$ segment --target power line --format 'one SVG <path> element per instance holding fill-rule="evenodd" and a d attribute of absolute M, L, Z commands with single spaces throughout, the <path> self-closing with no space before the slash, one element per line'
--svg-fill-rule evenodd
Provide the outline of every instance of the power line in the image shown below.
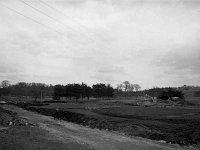
<path fill-rule="evenodd" d="M 57 9 L 45 2 L 41 0 L 38 0 L 38 1 L 49 8 L 54 10 L 59 13 L 68 18 L 70 16 L 68 16 L 63 12 Z M 77 21 L 73 19 L 70 19 L 77 24 L 79 24 L 80 27 L 82 27 L 83 30 L 83 28 L 87 30 L 87 28 L 83 25 Z"/>
<path fill-rule="evenodd" d="M 21 2 L 26 5 L 30 7 L 36 11 L 46 16 L 51 19 L 64 25 L 66 24 L 64 24 L 58 20 L 55 19 L 42 11 L 36 8 L 31 5 L 30 5 L 22 0 L 18 0 Z"/>
<path fill-rule="evenodd" d="M 31 5 L 30 5 L 22 0 L 18 0 L 20 1 L 26 5 L 30 7 L 36 11 L 38 11 L 44 15 L 57 22 L 65 26 L 66 26 L 74 31 L 77 31 L 68 25 L 66 24 L 65 24 L 61 21 L 50 16 L 39 9 L 34 7 Z M 54 10 L 67 17 L 69 17 L 61 11 L 56 9 L 56 8 L 53 7 L 46 3 L 41 0 L 37 0 L 46 6 Z M 81 35 L 82 35 L 87 38 L 90 42 L 94 44 L 95 43 L 97 42 L 94 40 L 94 39 L 87 35 L 79 33 Z M 94 49 L 96 49 L 97 51 L 101 50 L 97 47 L 94 47 Z M 109 47 L 104 45 L 103 46 L 108 49 L 109 49 Z M 79 42 L 77 43 L 84 44 L 85 44 L 85 43 L 77 41 Z"/>
<path fill-rule="evenodd" d="M 76 32 L 76 30 L 75 30 L 71 27 L 65 24 L 59 20 L 56 19 L 47 14 L 39 9 L 38 9 L 27 3 L 22 0 L 19 0 L 20 2 L 28 6 L 38 12 L 51 19 L 52 20 L 61 24 L 64 26 L 66 26 L 66 27 L 71 29 L 72 30 Z M 79 42 L 81 41 L 76 41 L 80 44 L 86 44 L 84 43 Z"/>
<path fill-rule="evenodd" d="M 19 15 L 23 16 L 23 17 L 36 23 L 42 26 L 51 30 L 52 30 L 58 34 L 62 34 L 62 33 L 56 30 L 55 29 L 48 26 L 44 24 L 43 24 L 36 20 L 30 17 L 25 15 L 18 11 L 5 5 L 1 3 L 0 4 L 1 6 L 8 9 L 9 10 L 18 14 Z M 63 34 L 62 36 L 64 36 Z"/>
<path fill-rule="evenodd" d="M 51 28 L 50 27 L 45 25 L 41 23 L 36 20 L 34 20 L 34 19 L 23 14 L 18 11 L 16 11 L 16 10 L 9 7 L 1 3 L 0 4 L 1 6 L 6 8 L 9 9 L 9 10 L 14 12 L 17 13 L 17 14 L 22 16 L 32 21 L 45 27 Z"/>
<path fill-rule="evenodd" d="M 66 17 L 70 17 L 68 16 L 63 12 L 50 5 L 42 0 L 38 0 L 38 1 L 49 8 L 52 8 L 50 9 L 54 10 L 59 13 Z M 88 31 L 88 30 L 85 26 L 73 19 L 70 19 L 77 24 L 79 24 L 80 28 L 81 26 L 83 30 L 84 27 L 84 29 Z M 95 40 L 90 37 L 91 36 L 95 37 L 94 36 L 93 34 L 89 34 L 88 37 L 86 34 L 87 38 L 89 38 L 93 43 L 94 41 Z"/>
<path fill-rule="evenodd" d="M 49 8 L 52 8 L 50 9 L 54 10 L 59 13 L 66 17 L 68 17 L 66 14 L 59 10 L 50 5 L 42 0 L 38 0 L 38 1 Z M 88 35 L 83 35 L 86 36 L 91 42 L 95 43 L 93 42 L 97 42 L 92 38 L 89 36 L 93 36 L 94 38 L 94 35 L 92 34 Z M 83 28 L 87 30 L 87 28 L 78 22 L 74 20 L 73 21 L 83 27 L 82 28 L 83 30 Z M 109 47 L 104 45 L 105 48 L 109 49 Z"/>

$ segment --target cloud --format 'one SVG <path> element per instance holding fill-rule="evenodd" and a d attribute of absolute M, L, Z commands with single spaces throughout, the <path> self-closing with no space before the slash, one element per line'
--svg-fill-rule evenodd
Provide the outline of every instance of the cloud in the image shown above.
<path fill-rule="evenodd" d="M 112 84 L 116 82 L 117 81 L 113 75 L 109 74 L 110 75 L 106 74 L 100 74 L 102 75 L 97 74 L 95 75 L 90 76 L 93 80 L 94 78 L 94 82 L 91 84 L 100 83 L 107 83 Z"/>
<path fill-rule="evenodd" d="M 198 1 L 180 0 L 159 1 L 155 0 L 145 0 L 141 1 L 137 0 L 77 0 L 55 1 L 43 0 L 45 2 L 63 13 L 58 12 L 36 1 L 27 1 L 27 3 L 51 16 L 53 20 L 46 16 L 17 1 L 2 1 L 5 5 L 10 7 L 39 22 L 39 24 L 5 8 L 0 9 L 0 30 L 1 34 L 0 41 L 1 46 L 0 53 L 0 79 L 9 78 L 14 82 L 22 80 L 52 83 L 79 82 L 83 81 L 88 83 L 97 82 L 110 82 L 115 85 L 126 80 L 136 83 L 140 83 L 144 87 L 151 87 L 157 85 L 174 84 L 178 85 L 183 83 L 185 79 L 191 79 L 193 84 L 195 81 L 200 82 L 197 76 L 199 76 L 199 51 L 200 29 L 199 12 L 200 4 Z"/>
<path fill-rule="evenodd" d="M 116 67 L 109 67 L 101 68 L 97 71 L 100 73 L 104 73 L 107 74 L 105 73 L 110 74 L 120 73 L 118 74 L 124 73 L 124 68 L 123 67 L 119 67 L 115 66 Z"/>
<path fill-rule="evenodd" d="M 98 67 L 97 71 L 93 72 L 91 76 L 90 76 L 93 80 L 94 78 L 94 82 L 97 83 L 101 82 L 106 83 L 114 84 L 118 82 L 119 82 L 119 76 L 122 76 L 126 74 L 124 69 L 126 68 L 117 66 L 110 65 L 104 65 L 106 66 Z"/>
<path fill-rule="evenodd" d="M 178 49 L 175 49 L 166 53 L 164 53 L 161 57 L 160 55 L 160 59 L 156 60 L 154 64 L 158 69 L 159 71 L 156 76 L 156 80 L 153 80 L 159 84 L 156 85 L 165 86 L 173 86 L 192 85 L 198 85 L 200 84 L 199 75 L 200 77 L 200 72 L 199 68 L 200 64 L 199 59 L 200 61 L 200 56 L 199 45 L 197 44 L 191 44 L 186 46 L 186 45 Z"/>
<path fill-rule="evenodd" d="M 180 71 L 185 73 L 186 74 L 196 74 L 200 75 L 200 69 L 199 71 L 200 61 L 200 46 L 196 46 L 198 47 L 183 47 L 183 48 L 176 51 L 172 51 L 165 54 L 161 60 L 158 65 L 161 67 L 163 67 L 167 68 L 168 71 L 164 72 L 170 74 L 175 74 Z"/>

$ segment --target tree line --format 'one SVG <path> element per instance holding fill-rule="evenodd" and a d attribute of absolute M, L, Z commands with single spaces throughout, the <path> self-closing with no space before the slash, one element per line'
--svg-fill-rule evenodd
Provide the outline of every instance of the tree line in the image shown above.
<path fill-rule="evenodd" d="M 9 81 L 5 80 L 1 82 L 0 87 L 0 97 L 3 96 L 11 96 L 20 98 L 25 97 L 30 97 L 35 99 L 36 100 L 47 96 L 52 97 L 56 100 L 58 100 L 62 97 L 66 97 L 70 99 L 76 99 L 85 98 L 89 99 L 91 97 L 101 98 L 102 97 L 109 97 L 107 98 L 113 97 L 114 93 L 114 88 L 109 84 L 100 83 L 92 85 L 91 87 L 84 83 L 80 84 L 76 83 L 72 84 L 62 85 L 59 84 L 54 86 L 53 85 L 49 85 L 42 83 L 32 83 L 20 82 L 16 84 L 11 85 Z"/>
<path fill-rule="evenodd" d="M 170 97 L 178 97 L 183 98 L 184 95 L 180 92 L 182 88 L 185 88 L 185 86 L 177 88 L 166 87 L 162 88 L 156 87 L 149 89 L 144 90 L 140 90 L 141 88 L 139 84 L 133 84 L 128 81 L 124 81 L 123 83 L 117 85 L 117 88 L 114 89 L 110 84 L 106 84 L 102 83 L 94 84 L 92 86 L 88 86 L 88 85 L 84 83 L 78 84 L 78 83 L 62 85 L 58 84 L 54 86 L 50 84 L 51 85 L 49 85 L 42 83 L 31 83 L 21 82 L 14 84 L 10 84 L 9 80 L 5 80 L 0 83 L 0 97 L 3 96 L 11 96 L 20 98 L 25 97 L 30 97 L 36 100 L 40 98 L 48 97 L 52 97 L 56 100 L 60 100 L 61 97 L 65 97 L 69 99 L 82 99 L 86 98 L 88 99 L 91 97 L 97 98 L 108 97 L 108 98 L 115 97 L 136 97 L 141 96 L 148 95 L 152 97 L 156 97 L 162 99 L 167 99 Z M 194 94 L 199 95 L 199 91 Z"/>
<path fill-rule="evenodd" d="M 87 84 L 83 83 L 80 84 L 76 83 L 63 85 L 59 84 L 52 86 L 54 85 L 49 85 L 42 83 L 31 83 L 21 82 L 14 84 L 10 84 L 9 80 L 5 80 L 1 82 L 0 87 L 0 96 L 12 96 L 20 98 L 25 97 L 30 97 L 35 99 L 36 100 L 47 96 L 52 97 L 56 100 L 58 100 L 62 97 L 65 97 L 69 99 L 81 99 L 85 98 L 89 99 L 91 97 L 97 98 L 108 97 L 108 98 L 113 97 L 126 97 L 137 96 L 139 95 L 135 93 L 138 93 L 141 87 L 137 84 L 133 84 L 128 81 L 126 81 L 118 85 L 117 88 L 113 88 L 110 84 L 99 83 L 91 85 L 93 86 L 88 86 Z"/>
<path fill-rule="evenodd" d="M 31 97 L 35 99 L 36 101 L 39 98 L 47 96 L 52 96 L 54 86 L 53 85 L 49 85 L 42 83 L 32 83 L 20 82 L 16 84 L 11 85 L 9 81 L 7 80 L 5 80 L 1 82 L 0 94 L 0 98 L 2 96 L 11 96 L 20 98 L 25 97 Z"/>
<path fill-rule="evenodd" d="M 109 84 L 100 83 L 92 85 L 92 87 L 91 87 L 84 83 L 80 84 L 74 84 L 60 85 L 56 85 L 54 86 L 54 90 L 53 95 L 54 99 L 58 100 L 62 97 L 66 97 L 70 99 L 74 98 L 77 99 L 81 99 L 85 98 L 89 99 L 91 97 L 101 98 L 102 97 L 109 97 L 107 98 L 113 97 L 114 93 L 114 88 Z"/>

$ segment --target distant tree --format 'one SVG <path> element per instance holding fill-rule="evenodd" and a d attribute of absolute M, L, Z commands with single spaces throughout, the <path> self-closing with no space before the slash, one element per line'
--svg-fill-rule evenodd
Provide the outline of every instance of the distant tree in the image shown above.
<path fill-rule="evenodd" d="M 141 88 L 139 84 L 133 84 L 133 86 L 136 92 L 136 96 L 138 97 L 138 92 Z"/>
<path fill-rule="evenodd" d="M 140 90 L 141 88 L 142 87 L 138 84 L 134 84 L 133 86 L 136 92 Z"/>
<path fill-rule="evenodd" d="M 25 82 L 19 82 L 13 86 L 13 90 L 16 96 L 20 98 L 23 96 L 32 95 L 30 93 L 30 89 L 28 88 L 28 84 Z M 29 90 L 29 94 L 28 92 Z"/>
<path fill-rule="evenodd" d="M 17 96 L 19 98 L 23 97 L 21 96 L 26 96 L 34 98 L 36 100 L 40 97 L 42 97 L 42 99 L 45 95 L 52 96 L 53 90 L 53 86 L 51 85 L 49 86 L 45 84 L 41 83 L 32 83 L 20 82 L 16 84 L 11 86 L 10 89 L 11 95 L 13 96 Z"/>
<path fill-rule="evenodd" d="M 123 88 L 124 86 L 124 91 L 126 92 L 130 90 L 131 86 L 130 82 L 128 81 L 124 81 L 122 85 Z"/>
<path fill-rule="evenodd" d="M 30 91 L 32 96 L 34 97 L 35 101 L 40 97 L 42 98 L 44 95 L 45 88 L 45 84 L 39 83 L 32 83 L 29 85 Z"/>
<path fill-rule="evenodd" d="M 82 88 L 80 84 L 73 84 L 73 96 L 74 96 L 76 100 L 80 98 L 82 94 Z"/>
<path fill-rule="evenodd" d="M 135 88 L 134 85 L 135 84 L 130 84 L 129 90 L 127 91 L 132 92 L 133 92 Z"/>
<path fill-rule="evenodd" d="M 86 97 L 89 99 L 90 96 L 91 98 L 92 94 L 92 88 L 83 83 L 81 84 L 67 84 L 65 87 L 65 95 L 67 98 L 68 96 L 70 100 L 73 96 L 76 100 L 80 98 L 82 99 Z"/>
<path fill-rule="evenodd" d="M 107 88 L 106 86 L 107 90 L 106 88 L 107 92 L 107 97 L 113 97 L 114 93 L 114 91 L 113 86 L 112 88 L 110 84 L 107 84 Z"/>
<path fill-rule="evenodd" d="M 81 94 L 82 99 L 86 97 L 87 97 L 88 101 L 89 99 L 92 95 L 92 88 L 86 84 L 82 83 L 81 88 L 82 86 L 82 96 Z"/>
<path fill-rule="evenodd" d="M 200 91 L 195 91 L 194 94 L 195 97 L 200 97 Z"/>
<path fill-rule="evenodd" d="M 10 85 L 10 81 L 7 80 L 3 80 L 1 83 L 1 87 L 4 88 L 8 88 L 11 84 Z"/>
<path fill-rule="evenodd" d="M 53 96 L 53 90 L 54 86 L 50 84 L 51 85 L 45 85 L 45 91 L 44 92 L 46 93 L 43 93 L 43 96 L 48 96 L 49 97 Z"/>
<path fill-rule="evenodd" d="M 102 97 L 106 96 L 106 85 L 102 83 L 98 83 L 100 84 L 94 84 L 92 87 L 94 92 L 94 96 L 97 97 Z"/>
<path fill-rule="evenodd" d="M 164 88 L 154 87 L 152 88 L 144 91 L 145 95 L 146 94 L 153 97 L 157 97 L 164 91 L 168 90 L 168 88 L 166 89 Z"/>
<path fill-rule="evenodd" d="M 53 96 L 55 100 L 60 100 L 60 98 L 65 96 L 65 87 L 62 85 L 55 85 L 54 88 Z"/>
<path fill-rule="evenodd" d="M 122 84 L 118 84 L 117 87 L 118 92 L 119 91 L 123 91 L 123 85 Z"/>
<path fill-rule="evenodd" d="M 84 100 L 82 99 L 86 97 L 86 91 L 87 85 L 82 82 L 81 87 L 81 91 L 82 89 L 81 94 L 81 99 Z"/>
<path fill-rule="evenodd" d="M 6 96 L 10 94 L 10 87 L 5 87 L 7 88 L 0 88 L 0 98 L 2 96 Z"/>
<path fill-rule="evenodd" d="M 124 91 L 125 95 L 126 98 L 128 96 L 126 95 L 134 90 L 134 85 L 132 84 L 128 81 L 125 81 L 117 87 L 121 88 L 122 91 Z"/>
<path fill-rule="evenodd" d="M 73 95 L 73 84 L 67 84 L 65 87 L 65 96 L 68 97 L 69 97 L 70 101 Z"/>
<path fill-rule="evenodd" d="M 117 97 L 119 96 L 120 97 L 124 95 L 123 88 L 122 84 L 118 84 L 114 92 L 114 96 Z"/>
<path fill-rule="evenodd" d="M 141 88 L 139 84 L 133 84 L 128 81 L 124 81 L 123 83 L 117 85 L 117 87 L 114 91 L 114 95 L 117 96 L 126 96 L 124 97 L 131 96 L 135 96 L 140 94 L 140 96 L 142 92 L 139 92 L 139 91 Z"/>
<path fill-rule="evenodd" d="M 93 93 L 95 97 L 112 97 L 114 95 L 114 91 L 113 87 L 109 84 L 106 85 L 102 83 L 98 83 L 100 84 L 96 84 L 92 86 L 93 90 L 94 93 Z"/>
<path fill-rule="evenodd" d="M 174 97 L 179 97 L 180 99 L 184 99 L 184 94 L 180 91 L 170 88 L 167 90 L 162 92 L 158 95 L 158 99 L 164 99 L 162 100 L 172 99 Z"/>
<path fill-rule="evenodd" d="M 89 100 L 89 98 L 93 95 L 93 91 L 91 87 L 89 86 L 87 86 L 85 90 L 86 93 L 85 93 L 88 100 Z"/>
<path fill-rule="evenodd" d="M 11 85 L 9 82 L 5 81 L 1 82 L 3 83 L 0 89 L 0 95 L 4 95 L 5 96 L 9 95 L 11 96 L 18 97 L 20 99 L 25 96 L 28 97 L 33 97 L 36 101 L 40 96 L 44 97 L 45 95 L 52 96 L 53 94 L 54 87 L 52 85 L 48 85 L 41 83 L 33 83 L 19 82 L 16 84 Z"/>

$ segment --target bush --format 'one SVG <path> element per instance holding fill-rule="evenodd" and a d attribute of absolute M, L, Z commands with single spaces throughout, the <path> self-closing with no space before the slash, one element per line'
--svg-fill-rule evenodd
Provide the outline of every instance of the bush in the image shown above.
<path fill-rule="evenodd" d="M 165 100 L 169 99 L 173 99 L 173 97 L 177 97 L 181 99 L 184 99 L 184 96 L 182 92 L 177 90 L 171 89 L 169 89 L 169 90 L 161 92 L 158 96 L 158 99 L 161 99 Z"/>
<path fill-rule="evenodd" d="M 194 94 L 195 97 L 200 97 L 200 91 L 195 91 Z"/>

